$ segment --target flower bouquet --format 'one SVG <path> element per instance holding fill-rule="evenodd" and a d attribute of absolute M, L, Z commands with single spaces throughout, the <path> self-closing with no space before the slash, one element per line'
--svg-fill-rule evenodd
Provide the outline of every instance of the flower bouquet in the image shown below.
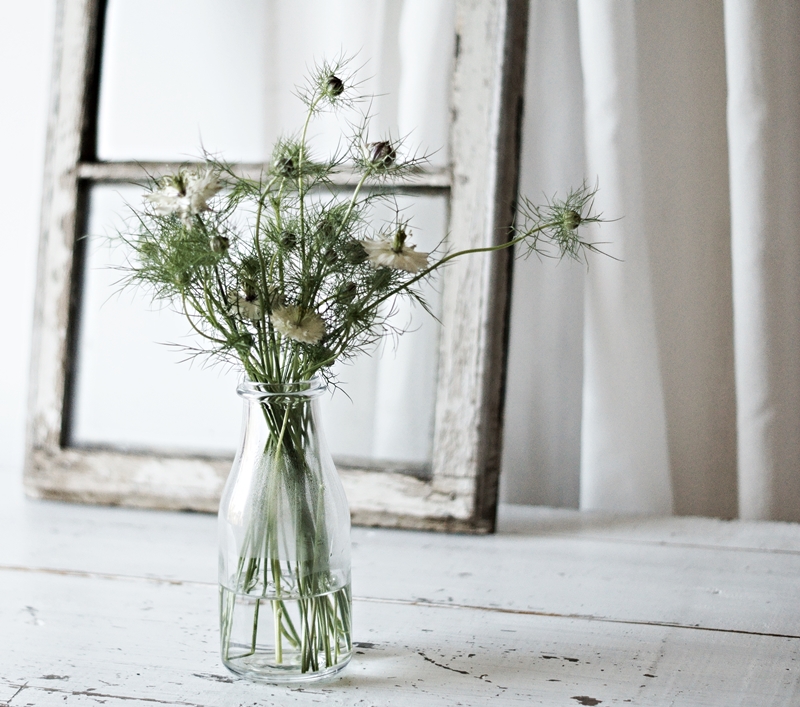
<path fill-rule="evenodd" d="M 597 248 L 579 236 L 579 226 L 599 219 L 591 213 L 593 191 L 584 187 L 539 207 L 523 199 L 519 223 L 502 245 L 455 252 L 424 253 L 416 250 L 410 225 L 398 212 L 389 223 L 375 225 L 371 217 L 377 204 L 394 200 L 390 187 L 412 178 L 426 158 L 408 154 L 402 142 L 388 138 L 369 140 L 369 116 L 363 116 L 336 154 L 321 160 L 309 146 L 309 125 L 321 111 L 356 110 L 355 82 L 342 63 L 317 66 L 299 94 L 308 109 L 300 133 L 277 142 L 270 163 L 256 180 L 244 177 L 213 157 L 152 182 L 143 207 L 134 210 L 134 227 L 122 236 L 132 251 L 127 281 L 149 287 L 155 299 L 166 300 L 183 315 L 200 342 L 193 352 L 233 364 L 244 373 L 239 389 L 246 411 L 241 442 L 220 506 L 220 607 L 222 660 L 234 673 L 269 681 L 307 681 L 335 674 L 347 663 L 352 652 L 349 537 L 349 515 L 343 490 L 315 420 L 314 399 L 333 381 L 332 365 L 369 349 L 388 332 L 394 302 L 405 297 L 428 309 L 418 286 L 449 261 L 470 254 L 521 245 L 526 253 L 581 258 Z M 333 187 L 335 173 L 345 168 L 355 171 L 357 182 L 347 199 Z"/>

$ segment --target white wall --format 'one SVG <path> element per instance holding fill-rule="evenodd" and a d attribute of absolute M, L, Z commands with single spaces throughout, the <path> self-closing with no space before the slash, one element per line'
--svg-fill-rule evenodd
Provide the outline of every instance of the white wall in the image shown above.
<path fill-rule="evenodd" d="M 20 477 L 23 462 L 25 414 L 39 219 L 54 22 L 55 0 L 26 0 L 4 3 L 0 24 L 0 152 L 4 166 L 0 171 L 0 310 L 2 317 L 0 340 L 0 474 Z"/>

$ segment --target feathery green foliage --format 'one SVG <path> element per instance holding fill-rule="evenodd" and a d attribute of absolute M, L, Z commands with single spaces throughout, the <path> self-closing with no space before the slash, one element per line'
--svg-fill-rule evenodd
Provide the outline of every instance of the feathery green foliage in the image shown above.
<path fill-rule="evenodd" d="M 275 146 L 271 161 L 257 180 L 244 178 L 228 165 L 207 155 L 205 162 L 154 182 L 143 209 L 134 210 L 135 228 L 123 237 L 135 254 L 127 281 L 148 286 L 156 299 L 169 301 L 183 314 L 202 341 L 201 351 L 213 358 L 240 364 L 250 380 L 279 383 L 309 379 L 318 374 L 330 379 L 330 365 L 367 349 L 385 334 L 396 331 L 388 321 L 393 309 L 382 304 L 396 297 L 408 297 L 428 308 L 416 286 L 453 258 L 520 245 L 526 253 L 581 259 L 598 248 L 578 235 L 581 226 L 601 220 L 591 212 L 595 191 L 584 185 L 560 201 L 553 199 L 541 207 L 523 199 L 519 211 L 520 221 L 505 244 L 451 253 L 418 253 L 410 242 L 408 225 L 398 214 L 390 225 L 376 229 L 370 218 L 376 203 L 395 199 L 388 189 L 371 187 L 385 183 L 400 185 L 424 165 L 426 156 L 409 154 L 402 142 L 389 137 L 369 142 L 369 114 L 357 123 L 340 153 L 321 160 L 309 149 L 309 123 L 322 111 L 355 110 L 357 85 L 345 61 L 319 65 L 299 93 L 307 108 L 306 121 L 297 135 L 282 138 Z M 359 178 L 350 196 L 343 200 L 331 179 L 348 161 Z"/>

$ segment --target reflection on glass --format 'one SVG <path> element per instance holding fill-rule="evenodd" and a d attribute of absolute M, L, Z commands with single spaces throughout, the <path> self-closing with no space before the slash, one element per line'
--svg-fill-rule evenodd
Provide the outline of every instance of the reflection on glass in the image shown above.
<path fill-rule="evenodd" d="M 120 288 L 124 273 L 117 268 L 125 264 L 126 248 L 108 237 L 124 226 L 125 202 L 134 203 L 143 198 L 140 188 L 100 185 L 91 191 L 89 229 L 73 401 L 71 445 L 171 453 L 232 454 L 238 439 L 241 403 L 235 393 L 239 375 L 221 367 L 203 367 L 203 359 L 195 359 L 191 366 L 184 363 L 194 343 L 182 316 L 166 308 L 155 309 L 144 291 Z M 336 369 L 344 390 L 323 399 L 322 425 L 335 458 L 351 462 L 381 460 L 424 468 L 431 459 L 438 325 L 425 311 L 405 304 L 393 320 L 396 327 L 411 329 L 398 339 L 387 338 L 375 356 L 363 356 Z M 431 197 L 398 197 L 396 206 L 411 223 L 412 238 L 420 250 L 433 250 L 443 239 L 446 227 L 446 198 Z M 436 312 L 439 306 L 438 292 L 430 286 L 424 294 Z M 390 220 L 394 214 L 386 207 L 374 214 L 377 221 Z"/>
<path fill-rule="evenodd" d="M 272 144 L 280 135 L 297 131 L 303 120 L 303 106 L 293 94 L 315 62 L 353 55 L 352 69 L 360 69 L 358 93 L 377 97 L 361 103 L 358 110 L 375 114 L 369 138 L 408 136 L 408 144 L 432 154 L 432 164 L 447 165 L 449 75 L 452 68 L 454 25 L 452 0 L 226 0 L 109 0 L 104 41 L 98 126 L 98 156 L 100 160 L 181 161 L 198 157 L 201 147 L 230 161 L 262 162 L 268 159 Z M 341 122 L 329 115 L 314 126 L 318 147 L 326 151 L 336 147 Z"/>

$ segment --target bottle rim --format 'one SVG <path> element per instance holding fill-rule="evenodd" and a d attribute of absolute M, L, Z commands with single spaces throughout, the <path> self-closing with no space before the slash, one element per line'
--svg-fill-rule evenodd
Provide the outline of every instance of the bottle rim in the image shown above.
<path fill-rule="evenodd" d="M 266 401 L 279 398 L 283 399 L 287 398 L 298 399 L 306 398 L 311 399 L 318 397 L 326 390 L 326 385 L 322 377 L 316 376 L 309 380 L 286 382 L 259 382 L 247 380 L 242 381 L 237 387 L 237 394 L 241 397 L 249 400 Z"/>

